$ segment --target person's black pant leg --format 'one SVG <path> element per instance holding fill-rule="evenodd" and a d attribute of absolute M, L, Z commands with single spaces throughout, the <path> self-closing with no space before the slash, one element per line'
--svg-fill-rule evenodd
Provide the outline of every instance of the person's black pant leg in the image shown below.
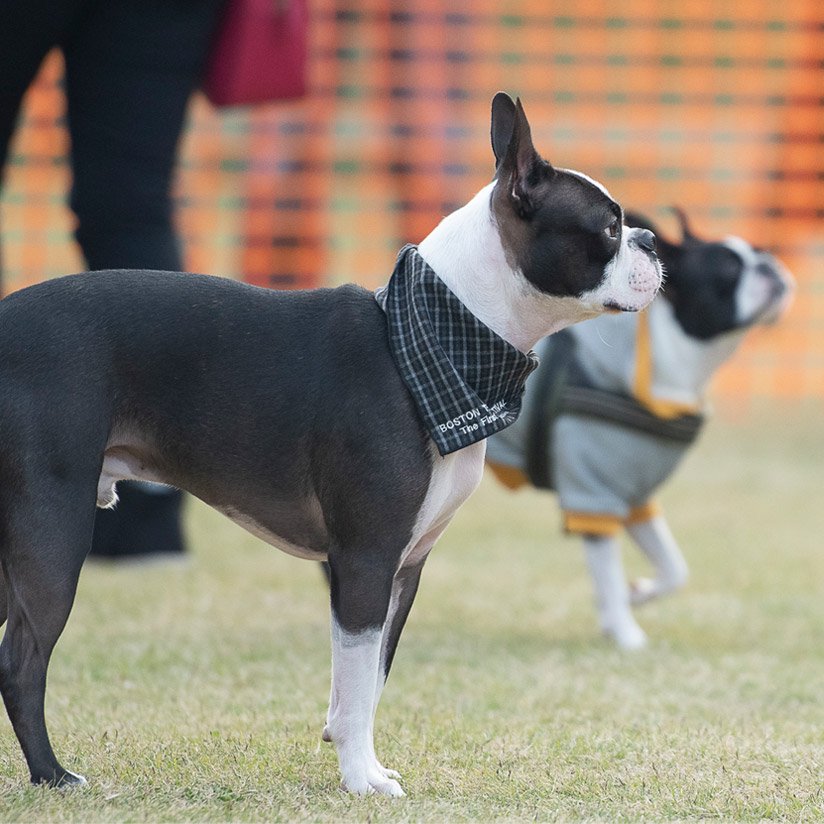
<path fill-rule="evenodd" d="M 174 224 L 171 191 L 188 101 L 198 82 L 222 0 L 102 0 L 64 45 L 73 184 L 70 202 L 77 219 L 76 236 L 90 269 L 117 268 L 184 269 L 181 250 Z M 156 485 L 119 484 L 120 502 L 114 510 L 98 511 L 91 555 L 111 558 L 179 554 L 184 546 L 181 525 L 182 494 Z"/>
<path fill-rule="evenodd" d="M 17 124 L 23 98 L 36 75 L 46 54 L 53 48 L 61 43 L 78 17 L 89 4 L 91 0 L 0 0 L 0 187 L 3 183 L 11 143 Z M 0 296 L 4 292 L 0 284 Z"/>
<path fill-rule="evenodd" d="M 70 203 L 77 218 L 76 234 L 90 269 L 123 268 L 183 269 L 182 257 L 174 226 L 170 193 L 177 157 L 177 150 L 191 93 L 198 83 L 222 0 L 103 0 L 64 45 L 73 184 Z"/>

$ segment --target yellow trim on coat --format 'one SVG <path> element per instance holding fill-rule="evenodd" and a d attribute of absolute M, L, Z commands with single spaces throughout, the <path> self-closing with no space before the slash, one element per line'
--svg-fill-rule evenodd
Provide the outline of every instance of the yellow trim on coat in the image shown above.
<path fill-rule="evenodd" d="M 529 484 L 529 480 L 524 472 L 517 468 L 489 461 L 486 461 L 487 465 L 492 471 L 498 481 L 508 488 L 514 490 Z"/>
<path fill-rule="evenodd" d="M 631 509 L 627 517 L 623 519 L 616 515 L 601 513 L 564 511 L 564 528 L 566 532 L 580 534 L 588 534 L 609 537 L 616 535 L 626 526 L 648 521 L 662 512 L 660 505 L 656 501 L 652 500 L 646 503 Z"/>
<path fill-rule="evenodd" d="M 663 513 L 662 508 L 655 500 L 650 500 L 644 504 L 632 508 L 625 522 L 628 525 L 642 523 L 646 522 Z"/>
<path fill-rule="evenodd" d="M 581 512 L 564 511 L 564 531 L 571 533 L 596 535 L 610 537 L 619 533 L 624 525 L 619 517 L 612 515 Z"/>
<path fill-rule="evenodd" d="M 649 321 L 649 308 L 638 313 L 637 325 L 635 375 L 634 396 L 642 405 L 659 418 L 670 420 L 686 414 L 698 414 L 701 410 L 699 405 L 683 403 L 655 398 L 652 391 L 653 381 L 653 362 L 651 336 Z"/>

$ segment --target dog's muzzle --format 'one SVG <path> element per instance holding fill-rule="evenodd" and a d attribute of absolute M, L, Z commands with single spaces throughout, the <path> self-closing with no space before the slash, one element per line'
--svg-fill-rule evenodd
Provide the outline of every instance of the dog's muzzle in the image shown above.
<path fill-rule="evenodd" d="M 656 249 L 656 238 L 653 232 L 647 229 L 643 229 L 634 233 L 633 240 L 639 248 L 649 253 L 654 254 Z"/>

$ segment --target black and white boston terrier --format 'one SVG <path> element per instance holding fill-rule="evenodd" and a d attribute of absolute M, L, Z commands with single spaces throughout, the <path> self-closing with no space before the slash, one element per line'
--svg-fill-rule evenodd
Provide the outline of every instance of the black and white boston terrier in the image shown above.
<path fill-rule="evenodd" d="M 9 620 L 0 650 L 0 688 L 33 781 L 68 786 L 85 780 L 62 767 L 53 753 L 43 717 L 48 659 L 68 617 L 91 538 L 95 507 L 113 506 L 119 479 L 157 481 L 187 490 L 267 542 L 299 557 L 328 561 L 331 571 L 332 689 L 324 736 L 336 746 L 344 788 L 356 793 L 403 794 L 396 773 L 381 766 L 373 747 L 374 714 L 429 551 L 483 474 L 485 436 L 516 419 L 524 379 L 536 364 L 530 348 L 545 335 L 609 309 L 639 311 L 654 297 L 662 279 L 651 230 L 625 228 L 621 208 L 600 184 L 577 172 L 555 168 L 536 154 L 523 107 L 501 92 L 493 99 L 491 128 L 496 177 L 465 206 L 450 215 L 417 247 L 405 247 L 386 289 L 377 296 L 356 286 L 284 294 L 206 275 L 144 271 L 102 271 L 65 277 L 20 291 L 0 302 L 0 555 L 4 580 L 1 617 Z"/>
<path fill-rule="evenodd" d="M 543 363 L 527 385 L 523 413 L 515 425 L 491 437 L 486 458 L 500 479 L 513 488 L 527 482 L 557 491 L 567 532 L 582 534 L 602 631 L 624 649 L 645 646 L 647 637 L 633 616 L 631 608 L 685 585 L 687 564 L 652 494 L 670 476 L 701 427 L 704 391 L 713 374 L 731 356 L 749 329 L 775 321 L 789 302 L 794 280 L 778 259 L 737 237 L 708 242 L 693 235 L 682 212 L 678 211 L 683 236 L 681 243 L 664 240 L 650 222 L 628 214 L 626 224 L 656 231 L 659 255 L 667 275 L 666 285 L 647 311 L 633 315 L 606 315 L 570 328 L 538 345 Z M 622 567 L 618 536 L 624 528 L 653 566 L 654 576 L 627 583 Z"/>

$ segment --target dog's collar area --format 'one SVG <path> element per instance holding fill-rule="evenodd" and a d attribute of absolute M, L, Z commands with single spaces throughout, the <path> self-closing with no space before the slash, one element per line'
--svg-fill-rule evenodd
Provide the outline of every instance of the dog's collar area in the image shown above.
<path fill-rule="evenodd" d="M 475 317 L 426 262 L 413 245 L 407 245 L 400 251 L 395 269 L 387 286 L 376 292 L 376 299 L 387 314 L 390 347 L 395 362 L 422 419 L 440 454 L 445 455 L 476 443 L 514 423 L 520 412 L 525 381 L 538 364 L 537 356 L 532 352 L 524 354 Z"/>

